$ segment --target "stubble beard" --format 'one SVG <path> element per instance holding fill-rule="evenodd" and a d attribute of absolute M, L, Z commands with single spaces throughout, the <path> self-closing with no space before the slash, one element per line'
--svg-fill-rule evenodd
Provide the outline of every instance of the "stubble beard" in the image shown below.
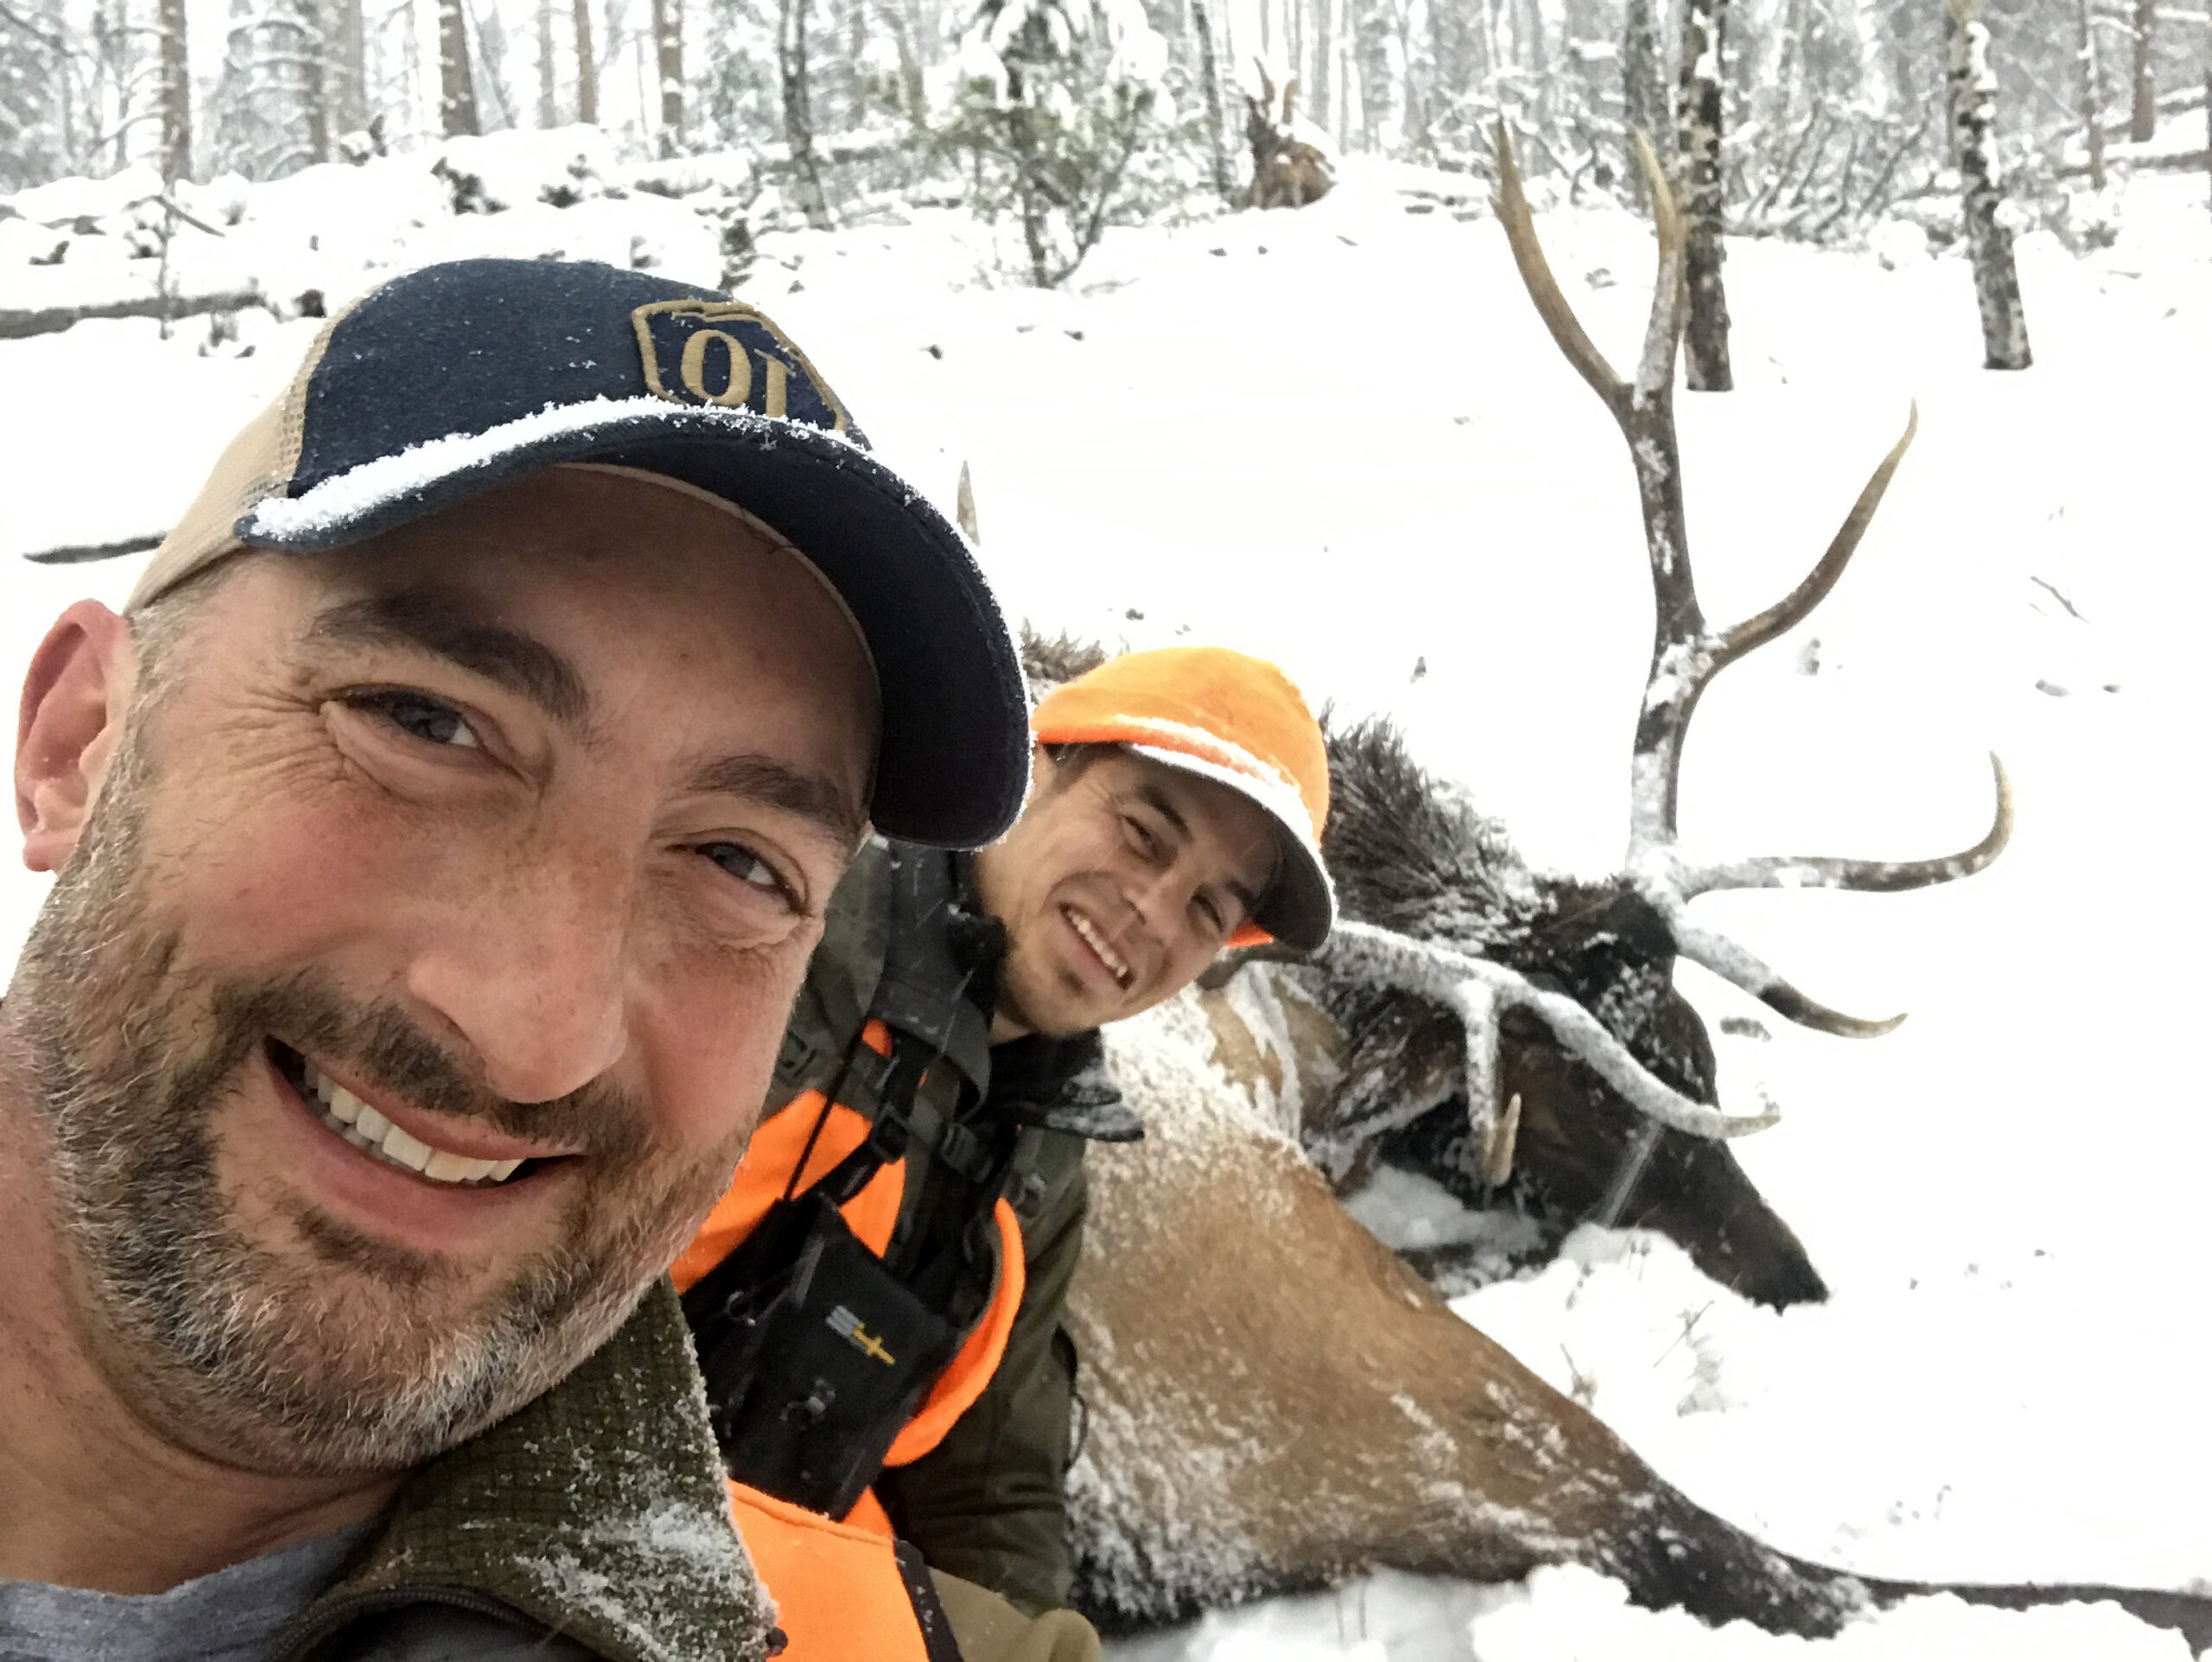
<path fill-rule="evenodd" d="M 476 1434 L 558 1382 L 618 1328 L 727 1181 L 743 1139 L 681 1162 L 654 1149 L 645 1107 L 603 1083 L 527 1109 L 491 1096 L 396 1009 L 358 1004 L 312 968 L 264 979 L 231 978 L 183 965 L 180 933 L 162 924 L 142 850 L 150 772 L 133 722 L 78 848 L 59 876 L 23 952 L 5 1009 L 48 1143 L 53 1215 L 73 1274 L 79 1337 L 111 1384 L 141 1421 L 200 1453 L 250 1469 L 299 1475 L 405 1470 Z M 275 1251 L 241 1228 L 219 1176 L 215 1116 L 264 1063 L 259 1053 L 270 1034 L 347 1065 L 404 1099 L 580 1149 L 588 1167 L 547 1247 L 467 1306 L 456 1265 L 361 1233 L 300 1200 L 277 1209 L 292 1245 Z"/>

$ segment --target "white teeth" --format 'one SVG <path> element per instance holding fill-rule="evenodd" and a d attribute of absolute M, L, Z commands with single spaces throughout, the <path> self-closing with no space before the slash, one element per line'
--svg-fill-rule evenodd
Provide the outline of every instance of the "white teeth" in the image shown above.
<path fill-rule="evenodd" d="M 1127 986 L 1132 973 L 1128 965 L 1111 947 L 1088 919 L 1079 913 L 1070 909 L 1066 914 L 1076 930 L 1099 956 L 1121 985 Z"/>
<path fill-rule="evenodd" d="M 385 1135 L 382 1140 L 382 1150 L 386 1156 L 418 1172 L 425 1168 L 433 1153 L 431 1147 L 394 1125 Z"/>
<path fill-rule="evenodd" d="M 439 1182 L 486 1185 L 505 1181 L 525 1162 L 522 1159 L 484 1160 L 435 1149 L 393 1124 L 379 1111 L 302 1060 L 303 1077 L 328 1126 L 353 1146 Z"/>
<path fill-rule="evenodd" d="M 423 1175 L 435 1180 L 450 1182 L 476 1182 L 504 1177 L 521 1164 L 520 1161 L 497 1162 L 471 1158 L 442 1150 L 435 1151 L 423 1169 Z"/>

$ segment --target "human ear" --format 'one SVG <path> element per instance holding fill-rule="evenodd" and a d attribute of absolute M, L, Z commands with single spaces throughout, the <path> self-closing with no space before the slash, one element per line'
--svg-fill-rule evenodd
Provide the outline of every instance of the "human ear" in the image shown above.
<path fill-rule="evenodd" d="M 86 600 L 71 606 L 48 632 L 31 660 L 22 696 L 14 778 L 18 818 L 24 835 L 23 862 L 33 871 L 57 871 L 69 856 L 88 818 L 121 735 L 134 678 L 135 656 L 126 621 L 98 602 Z"/>

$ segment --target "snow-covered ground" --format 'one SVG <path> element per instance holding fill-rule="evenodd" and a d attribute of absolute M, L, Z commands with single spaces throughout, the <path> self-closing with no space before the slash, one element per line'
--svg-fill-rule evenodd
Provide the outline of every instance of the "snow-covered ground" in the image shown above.
<path fill-rule="evenodd" d="M 1760 893 L 1703 899 L 1699 908 L 1823 1001 L 1865 1016 L 1913 1013 L 1892 1036 L 1854 1042 L 1797 1032 L 1690 967 L 1682 982 L 1709 1016 L 1758 1015 L 1770 1037 L 1719 1035 L 1729 1095 L 1770 1090 L 1786 1118 L 1739 1152 L 1835 1290 L 1829 1304 L 1777 1316 L 1719 1291 L 1663 1240 L 1587 1232 L 1548 1270 L 1465 1298 L 1461 1312 L 1601 1415 L 1691 1495 L 1792 1551 L 1895 1577 L 2187 1584 L 2212 1576 L 2203 1193 L 2212 1176 L 2212 1091 L 2198 1071 L 2212 913 L 2203 884 L 2202 624 L 2212 595 L 2200 469 L 2212 432 L 2212 226 L 2200 176 L 2143 176 L 2124 198 L 2118 245 L 2079 262 L 2041 236 L 2019 249 L 2037 368 L 1984 373 L 1966 265 L 1891 226 L 1866 253 L 1733 244 L 1727 268 L 1738 391 L 1681 398 L 1689 519 L 1707 613 L 1729 619 L 1765 606 L 1809 566 L 1916 398 L 1922 433 L 1845 582 L 1808 624 L 1722 678 L 1699 715 L 1681 790 L 1685 838 L 1713 850 L 1911 856 L 1965 846 L 1986 825 L 1993 748 L 2015 779 L 2019 831 L 1990 874 L 1916 895 Z M 1493 220 L 1422 213 L 1354 163 L 1347 186 L 1316 208 L 1113 234 L 1069 294 L 1031 291 L 1000 270 L 988 231 L 944 211 L 839 232 L 769 235 L 746 292 L 800 341 L 892 460 L 948 501 L 962 460 L 973 464 L 988 565 L 1014 613 L 1117 643 L 1216 639 L 1278 657 L 1318 699 L 1398 718 L 1428 764 L 1467 782 L 1545 863 L 1606 868 L 1624 838 L 1627 745 L 1649 645 L 1649 602 L 1628 462 L 1608 418 L 1536 324 Z M 136 565 L 39 569 L 16 553 L 159 530 L 235 426 L 281 382 L 315 325 L 248 314 L 240 340 L 202 356 L 205 323 L 99 322 L 0 348 L 0 680 L 12 681 L 50 615 L 79 593 L 120 598 Z M 1817 1646 L 1626 1608 L 1606 1582 L 1565 1570 L 1502 1590 L 1382 1578 L 1115 1646 L 1117 1662 L 1308 1659 L 2181 1659 L 2186 1646 L 2105 1608 L 2009 1614 L 1923 1601 Z M 255 194 L 232 237 L 193 257 L 340 301 L 385 263 L 471 251 L 645 258 L 701 283 L 720 270 L 711 220 L 652 195 L 452 219 L 438 190 L 391 163 L 390 177 L 331 169 Z M 1649 293 L 1649 234 L 1619 211 L 1541 216 L 1561 283 L 1617 363 L 1632 357 Z M 25 267 L 25 226 L 0 224 L 0 307 L 124 290 L 145 263 Z M 41 885 L 0 882 L 0 963 L 13 952 Z M 1402 1183 L 1374 1207 L 1401 1228 L 1453 1225 Z"/>

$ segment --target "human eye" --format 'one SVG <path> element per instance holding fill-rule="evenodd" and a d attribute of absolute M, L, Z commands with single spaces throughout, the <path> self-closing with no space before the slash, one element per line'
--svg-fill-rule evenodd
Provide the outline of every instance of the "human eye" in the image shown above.
<path fill-rule="evenodd" d="M 796 884 L 760 852 L 739 842 L 722 840 L 699 844 L 696 850 L 746 886 L 778 901 L 794 912 L 804 909 Z"/>
<path fill-rule="evenodd" d="M 1154 830 L 1140 817 L 1132 813 L 1125 813 L 1122 816 L 1125 838 L 1134 851 L 1142 857 L 1151 857 L 1158 850 L 1160 841 Z"/>
<path fill-rule="evenodd" d="M 1203 891 L 1194 897 L 1193 903 L 1206 927 L 1216 936 L 1225 936 L 1230 931 L 1227 909 L 1224 902 L 1217 896 Z"/>
<path fill-rule="evenodd" d="M 459 748 L 481 748 L 481 741 L 463 714 L 448 703 L 423 693 L 400 689 L 369 691 L 351 695 L 345 701 L 356 709 L 365 711 L 416 738 L 437 746 Z"/>

